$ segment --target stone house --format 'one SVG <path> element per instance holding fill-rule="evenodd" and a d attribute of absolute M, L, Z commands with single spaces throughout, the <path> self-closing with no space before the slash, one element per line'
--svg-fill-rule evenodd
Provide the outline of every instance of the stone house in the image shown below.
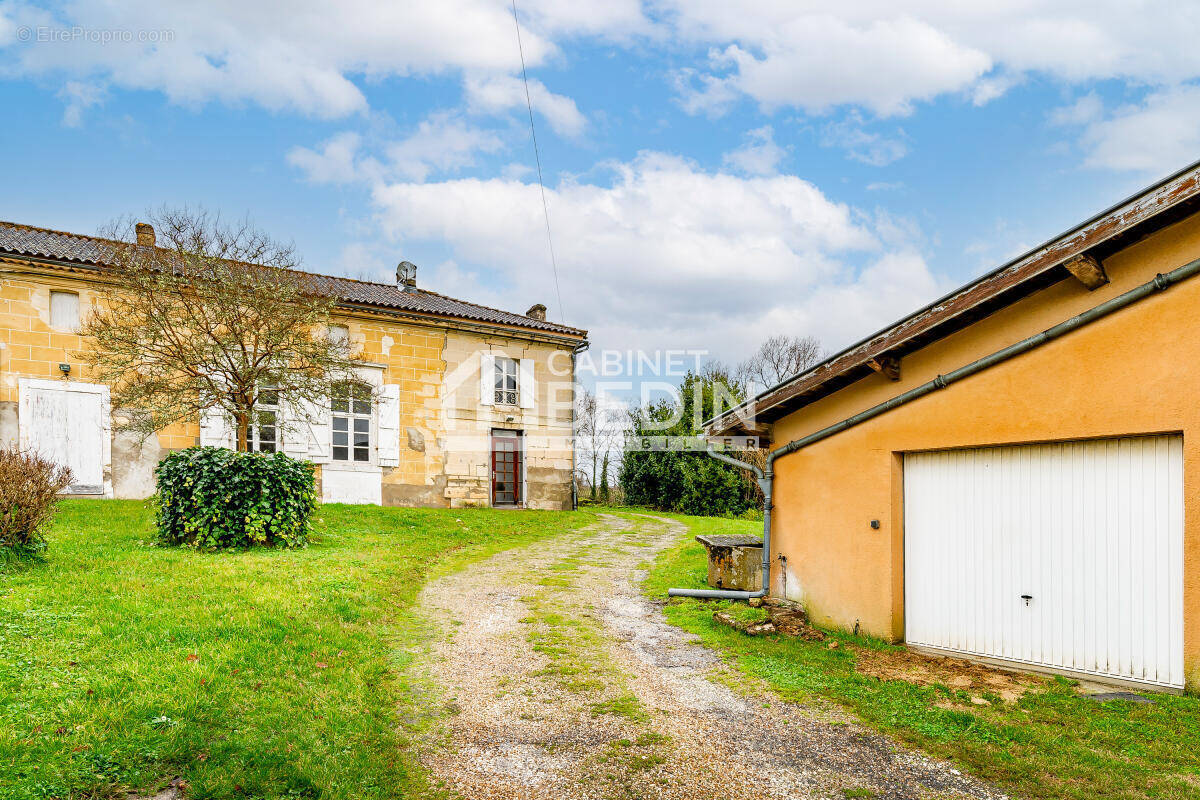
<path fill-rule="evenodd" d="M 267 452 L 278 450 L 317 463 L 323 501 L 438 507 L 495 506 L 565 509 L 572 507 L 574 360 L 587 343 L 585 331 L 547 321 L 541 304 L 519 315 L 474 304 L 418 288 L 413 264 L 402 263 L 395 286 L 320 275 L 316 282 L 338 300 L 332 334 L 349 337 L 363 361 L 358 377 L 371 392 L 332 394 L 327 408 L 310 411 L 303 423 L 287 419 L 287 409 L 280 409 L 278 427 L 258 426 L 252 447 Z M 118 429 L 123 409 L 109 409 L 109 388 L 92 380 L 78 356 L 84 344 L 77 331 L 99 295 L 108 247 L 102 239 L 0 221 L 0 444 L 35 449 L 70 465 L 77 479 L 70 492 L 93 497 L 140 498 L 153 493 L 153 468 L 168 452 L 197 444 L 233 446 L 232 426 L 219 413 L 171 427 L 145 439 Z M 153 229 L 140 225 L 139 236 L 153 243 Z"/>

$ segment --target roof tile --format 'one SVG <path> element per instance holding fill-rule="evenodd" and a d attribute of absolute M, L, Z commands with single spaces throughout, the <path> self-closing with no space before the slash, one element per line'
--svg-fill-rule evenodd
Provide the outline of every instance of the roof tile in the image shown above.
<path fill-rule="evenodd" d="M 497 324 L 510 325 L 575 336 L 586 336 L 586 331 L 464 301 L 426 290 L 416 289 L 405 291 L 395 286 L 309 272 L 313 276 L 317 285 L 342 301 L 380 307 Z M 111 252 L 112 245 L 109 240 L 0 221 L 0 253 L 37 257 L 95 267 L 104 265 Z"/>

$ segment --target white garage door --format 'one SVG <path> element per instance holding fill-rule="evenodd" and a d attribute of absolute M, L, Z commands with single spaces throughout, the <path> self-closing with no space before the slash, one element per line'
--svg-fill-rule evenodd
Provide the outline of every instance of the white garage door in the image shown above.
<path fill-rule="evenodd" d="M 109 392 L 107 386 L 70 381 L 20 379 L 19 384 L 19 402 L 18 417 L 20 445 L 56 463 L 70 466 L 74 480 L 67 491 L 77 494 L 107 494 L 111 491 L 105 477 L 110 455 Z"/>
<path fill-rule="evenodd" d="M 1183 686 L 1182 558 L 1183 554 L 1182 437 L 1154 436 L 1040 445 L 983 448 L 909 454 L 904 459 L 905 525 L 905 624 L 908 643 L 1034 665 L 1177 687 Z"/>

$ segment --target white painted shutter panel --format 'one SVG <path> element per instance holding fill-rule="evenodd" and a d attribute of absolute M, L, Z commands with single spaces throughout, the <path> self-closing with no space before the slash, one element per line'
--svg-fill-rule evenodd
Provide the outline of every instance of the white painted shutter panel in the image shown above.
<path fill-rule="evenodd" d="M 535 375 L 535 360 L 525 357 L 518 362 L 519 370 L 519 396 L 521 408 L 530 409 L 535 408 L 537 391 Z"/>
<path fill-rule="evenodd" d="M 221 407 L 209 407 L 202 410 L 200 417 L 200 445 L 230 449 L 236 449 L 236 438 L 232 419 Z"/>
<path fill-rule="evenodd" d="M 904 465 L 906 641 L 912 643 L 1040 666 L 1175 687 L 1183 687 L 1183 472 L 1182 437 L 1175 435 L 956 450 L 905 455 Z"/>
<path fill-rule="evenodd" d="M 378 397 L 378 464 L 383 467 L 394 467 L 399 465 L 400 457 L 399 403 L 400 387 L 394 384 L 387 384 L 381 387 Z"/>
<path fill-rule="evenodd" d="M 298 405 L 296 400 L 289 398 L 280 398 L 280 405 L 281 424 L 277 429 L 282 437 L 282 451 L 290 457 L 306 461 L 310 455 L 310 446 L 311 434 L 308 422 Z"/>
<path fill-rule="evenodd" d="M 481 366 L 480 379 L 480 405 L 494 406 L 495 378 L 495 355 L 483 351 L 480 355 Z"/>
<path fill-rule="evenodd" d="M 305 403 L 301 407 L 305 421 L 304 426 L 308 432 L 309 461 L 322 464 L 332 461 L 331 438 L 331 410 L 327 400 Z"/>

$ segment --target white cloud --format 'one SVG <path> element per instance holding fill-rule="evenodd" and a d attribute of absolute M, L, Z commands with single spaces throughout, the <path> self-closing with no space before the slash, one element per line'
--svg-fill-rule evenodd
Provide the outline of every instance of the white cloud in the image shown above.
<path fill-rule="evenodd" d="M 990 69 L 992 62 L 986 53 L 960 44 L 928 24 L 913 19 L 879 20 L 859 27 L 834 17 L 820 16 L 793 20 L 760 43 L 761 55 L 733 44 L 724 53 L 737 69 L 726 81 L 767 107 L 796 106 L 813 113 L 823 113 L 836 106 L 848 104 L 865 107 L 882 116 L 910 113 L 913 102 L 967 87 Z"/>
<path fill-rule="evenodd" d="M 688 73 L 680 88 L 681 103 L 692 113 L 717 113 L 730 107 L 739 95 L 749 97 L 767 107 L 792 106 L 817 114 L 839 106 L 857 106 L 881 116 L 908 113 L 915 104 L 948 93 L 962 93 L 976 104 L 988 103 L 1034 72 L 1069 85 L 1110 78 L 1154 85 L 1169 85 L 1200 76 L 1200 50 L 1193 45 L 1200 35 L 1200 16 L 1171 0 L 1150 0 L 1142 3 L 1027 0 L 1017 3 L 966 3 L 949 0 L 917 0 L 898 6 L 888 0 L 868 0 L 818 8 L 785 0 L 768 0 L 750 5 L 717 0 L 659 0 L 678 39 L 717 47 L 722 57 L 711 62 L 707 71 Z"/>
<path fill-rule="evenodd" d="M 472 126 L 451 112 L 436 112 L 420 122 L 415 130 L 404 139 L 378 144 L 386 156 L 384 161 L 363 153 L 363 139 L 359 134 L 349 131 L 338 134 L 323 143 L 318 150 L 295 146 L 287 155 L 288 162 L 303 171 L 307 180 L 313 183 L 345 184 L 355 182 L 371 183 L 388 178 L 402 178 L 423 181 L 432 173 L 451 173 L 475 165 L 477 154 L 497 152 L 505 146 L 503 140 L 493 132 Z"/>
<path fill-rule="evenodd" d="M 294 147 L 287 155 L 288 162 L 303 171 L 310 182 L 341 184 L 357 181 L 362 177 L 357 164 L 358 149 L 362 138 L 355 132 L 343 132 L 326 141 L 318 152 L 305 147 Z"/>
<path fill-rule="evenodd" d="M 845 150 L 849 158 L 872 166 L 881 167 L 900 159 L 907 154 L 907 146 L 902 140 L 866 130 L 861 116 L 853 113 L 843 120 L 829 123 L 824 126 L 821 133 L 821 145 L 828 147 L 837 147 Z"/>
<path fill-rule="evenodd" d="M 1078 98 L 1073 104 L 1056 109 L 1051 113 L 1049 119 L 1052 124 L 1062 126 L 1076 126 L 1089 124 L 1100 118 L 1103 112 L 1103 103 L 1099 96 L 1092 91 Z"/>
<path fill-rule="evenodd" d="M 1085 163 L 1094 167 L 1159 174 L 1165 174 L 1188 165 L 1200 157 L 1200 86 L 1189 85 L 1152 92 L 1139 104 L 1121 107 L 1105 118 L 1094 119 L 1094 115 L 1083 134 L 1082 143 L 1087 152 Z"/>
<path fill-rule="evenodd" d="M 919 255 L 901 244 L 886 248 L 868 216 L 829 199 L 813 185 L 794 176 L 744 177 L 704 171 L 684 159 L 646 152 L 632 162 L 609 164 L 614 179 L 606 185 L 566 181 L 547 190 L 568 323 L 589 327 L 599 347 L 635 348 L 707 347 L 714 344 L 713 330 L 721 330 L 721 357 L 739 358 L 771 324 L 778 330 L 818 334 L 832 345 L 877 327 L 882 317 L 893 316 L 932 296 L 937 286 Z M 502 307 L 523 308 L 537 301 L 556 306 L 537 184 L 510 179 L 463 179 L 425 183 L 378 183 L 372 193 L 384 234 L 400 242 L 434 242 L 447 246 L 456 265 L 485 265 L 501 287 L 485 299 Z M 479 296 L 478 286 L 441 286 L 442 291 Z"/>
<path fill-rule="evenodd" d="M 527 103 L 524 84 L 521 78 L 507 75 L 493 75 L 485 77 L 468 77 L 464 85 L 468 106 L 472 111 L 479 113 L 495 113 L 515 108 L 525 110 Z M 529 80 L 529 98 L 534 111 L 545 119 L 556 133 L 569 137 L 579 137 L 587 127 L 587 120 L 570 98 L 552 93 L 539 80 Z"/>
<path fill-rule="evenodd" d="M 772 126 L 764 126 L 747 132 L 744 145 L 724 155 L 723 161 L 726 165 L 749 175 L 770 175 L 777 172 L 779 164 L 786 155 L 786 150 L 774 141 Z"/>
<path fill-rule="evenodd" d="M 273 110 L 290 110 L 320 117 L 340 117 L 366 110 L 367 102 L 355 79 L 464 71 L 510 73 L 520 68 L 511 13 L 505 4 L 479 0 L 441 0 L 435 3 L 344 0 L 335 9 L 320 0 L 294 0 L 283 13 L 277 4 L 228 0 L 199 4 L 177 0 L 134 0 L 118 4 L 97 0 L 76 0 L 59 7 L 55 15 L 23 2 L 8 4 L 5 29 L 21 25 L 63 32 L 49 41 L 20 42 L 6 56 L 5 75 L 100 76 L 116 87 L 161 91 L 174 102 L 193 105 L 213 101 L 254 103 Z M 541 64 L 558 48 L 534 27 L 522 31 L 525 56 L 530 66 Z M 572 33 L 572 18 L 586 29 L 596 21 L 579 12 L 573 16 L 541 14 L 563 36 Z M 100 32 L 128 32 L 130 40 L 102 41 Z"/>
<path fill-rule="evenodd" d="M 416 180 L 424 180 L 431 171 L 451 172 L 475 165 L 477 154 L 498 152 L 505 144 L 494 132 L 473 127 L 450 113 L 437 113 L 422 121 L 415 132 L 407 138 L 389 145 L 386 150 L 391 166 L 402 176 Z"/>
<path fill-rule="evenodd" d="M 66 127 L 77 127 L 81 125 L 84 111 L 103 102 L 106 96 L 107 92 L 105 87 L 78 81 L 68 81 L 57 96 L 65 102 L 65 106 L 62 121 Z"/>

